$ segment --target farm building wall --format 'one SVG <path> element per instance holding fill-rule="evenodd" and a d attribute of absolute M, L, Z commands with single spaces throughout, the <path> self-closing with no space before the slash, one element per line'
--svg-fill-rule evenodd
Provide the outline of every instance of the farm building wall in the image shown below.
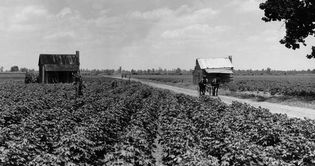
<path fill-rule="evenodd" d="M 40 82 L 43 83 L 70 83 L 74 81 L 73 76 L 73 75 L 78 73 L 79 71 L 79 51 L 76 51 L 76 54 L 41 54 L 39 58 L 39 74 Z"/>
<path fill-rule="evenodd" d="M 204 74 L 203 74 L 202 70 L 194 70 L 193 73 L 193 82 L 194 84 L 198 84 L 203 77 Z"/>
<path fill-rule="evenodd" d="M 198 84 L 202 78 L 203 77 L 203 73 L 198 62 L 198 60 L 196 60 L 196 64 L 195 68 L 193 72 L 193 84 Z"/>

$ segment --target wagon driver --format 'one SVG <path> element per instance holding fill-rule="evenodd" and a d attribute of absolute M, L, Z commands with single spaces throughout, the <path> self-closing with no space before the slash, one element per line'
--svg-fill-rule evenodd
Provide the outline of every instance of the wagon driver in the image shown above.
<path fill-rule="evenodd" d="M 205 95 L 206 87 L 206 85 L 208 81 L 206 77 L 207 76 L 203 76 L 202 80 L 200 80 L 199 85 L 199 89 L 200 95 Z"/>

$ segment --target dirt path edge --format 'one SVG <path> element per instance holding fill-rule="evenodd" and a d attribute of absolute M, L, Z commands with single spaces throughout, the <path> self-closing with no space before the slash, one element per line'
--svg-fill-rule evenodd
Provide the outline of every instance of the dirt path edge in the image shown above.
<path fill-rule="evenodd" d="M 246 103 L 255 107 L 260 107 L 265 108 L 270 110 L 270 112 L 275 113 L 287 114 L 289 116 L 287 117 L 296 118 L 302 118 L 315 119 L 315 109 L 297 107 L 279 104 L 276 103 L 262 102 L 253 101 L 248 99 L 242 99 L 234 97 L 221 95 L 219 97 L 223 102 L 227 104 L 231 104 L 233 101 L 237 101 L 242 103 Z M 164 84 L 156 83 L 132 78 L 129 80 L 136 81 L 137 81 L 155 88 L 166 89 L 172 91 L 176 93 L 180 93 L 196 97 L 200 96 L 196 90 L 187 89 L 173 86 Z M 121 79 L 121 77 L 113 76 L 104 76 L 107 77 Z"/>

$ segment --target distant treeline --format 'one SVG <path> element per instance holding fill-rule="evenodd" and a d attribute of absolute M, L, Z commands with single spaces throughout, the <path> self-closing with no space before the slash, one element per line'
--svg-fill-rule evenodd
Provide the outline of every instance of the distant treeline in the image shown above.
<path fill-rule="evenodd" d="M 97 75 L 101 74 L 110 75 L 120 74 L 133 75 L 191 75 L 193 71 L 193 69 L 188 69 L 190 70 L 177 68 L 175 69 L 160 69 L 162 68 L 157 69 L 135 70 L 136 69 L 128 70 L 123 70 L 120 68 L 118 69 L 80 69 L 81 74 L 84 75 Z M 266 68 L 268 69 L 256 70 L 251 70 L 253 69 L 245 70 L 234 70 L 234 75 L 287 75 L 306 74 L 315 74 L 315 69 L 301 70 L 290 70 L 286 71 L 280 70 L 274 70 L 270 68 Z M 13 72 L 39 72 L 32 69 L 22 68 L 12 67 L 10 71 Z"/>
<path fill-rule="evenodd" d="M 290 70 L 286 71 L 280 70 L 273 70 L 270 68 L 266 68 L 268 69 L 256 70 L 251 70 L 253 69 L 245 70 L 234 70 L 234 75 L 287 75 L 306 74 L 315 74 L 315 69 L 311 70 L 312 69 L 304 70 Z M 164 69 L 153 69 L 141 70 L 137 70 L 131 69 L 133 70 L 122 70 L 120 73 L 118 69 L 116 72 L 119 73 L 129 74 L 136 75 L 191 75 L 193 71 L 192 69 L 188 70 L 178 68 L 176 69 L 170 69 L 172 70 Z"/>
<path fill-rule="evenodd" d="M 246 70 L 234 70 L 234 75 L 288 75 L 305 74 L 315 74 L 315 69 L 311 70 L 312 69 L 304 70 L 290 70 L 286 71 L 280 70 L 273 70 L 270 68 L 266 68 L 268 69 L 256 70 L 250 70 L 252 69 Z"/>
<path fill-rule="evenodd" d="M 123 70 L 122 72 L 124 73 L 128 73 L 134 75 L 181 75 L 192 74 L 193 70 L 187 70 L 178 68 L 174 69 L 156 69 L 152 68 L 154 69 L 141 70 L 137 70 L 131 69 L 133 70 L 127 71 Z"/>
<path fill-rule="evenodd" d="M 96 69 L 91 69 L 93 70 L 89 69 L 80 69 L 81 76 L 82 75 L 91 75 L 93 76 L 102 74 L 109 75 L 113 75 L 117 73 L 118 73 L 118 71 L 113 69 L 100 69 L 102 70 Z"/>
<path fill-rule="evenodd" d="M 193 70 L 189 70 L 181 69 L 180 68 L 168 70 L 166 69 L 156 69 L 138 70 L 133 70 L 135 69 L 129 70 L 122 70 L 121 68 L 117 70 L 111 69 L 104 69 L 100 70 L 96 69 L 91 70 L 87 69 L 81 69 L 81 74 L 86 75 L 97 75 L 101 74 L 110 75 L 118 74 L 135 75 L 186 75 L 191 74 Z"/>

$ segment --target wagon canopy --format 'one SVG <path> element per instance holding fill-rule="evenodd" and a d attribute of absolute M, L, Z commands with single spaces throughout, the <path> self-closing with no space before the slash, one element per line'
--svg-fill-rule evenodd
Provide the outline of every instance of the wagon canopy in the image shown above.
<path fill-rule="evenodd" d="M 232 70 L 226 69 L 205 69 L 205 72 L 210 74 L 211 73 L 216 73 L 229 74 L 233 74 Z"/>
<path fill-rule="evenodd" d="M 233 70 L 232 57 L 230 56 L 228 57 L 219 58 L 199 59 L 201 58 L 196 59 L 196 64 L 195 69 L 193 72 L 193 80 L 194 84 L 198 84 L 198 83 L 202 78 L 203 77 L 207 77 L 207 79 L 211 81 L 215 78 L 217 78 L 222 82 L 230 82 L 232 79 Z"/>
<path fill-rule="evenodd" d="M 228 58 L 213 58 L 209 59 L 197 59 L 197 63 L 199 64 L 201 70 L 202 69 L 228 69 L 232 70 L 233 69 L 233 65 L 230 59 Z M 224 70 L 221 71 L 224 72 Z"/>

